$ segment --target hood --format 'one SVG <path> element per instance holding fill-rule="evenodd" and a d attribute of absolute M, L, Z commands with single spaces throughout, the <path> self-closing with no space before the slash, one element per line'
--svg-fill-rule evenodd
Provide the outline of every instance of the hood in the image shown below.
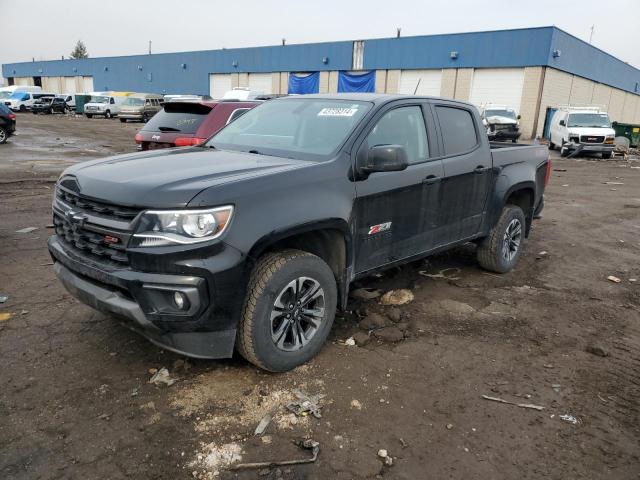
<path fill-rule="evenodd" d="M 577 136 L 602 136 L 611 135 L 615 136 L 615 129 L 608 127 L 568 127 L 568 131 L 569 135 Z"/>
<path fill-rule="evenodd" d="M 518 124 L 517 120 L 508 117 L 500 116 L 491 116 L 486 118 L 488 124 Z"/>
<path fill-rule="evenodd" d="M 159 208 L 173 208 L 186 206 L 191 199 L 201 191 L 207 188 L 252 177 L 276 174 L 289 170 L 306 166 L 313 162 L 238 152 L 215 150 L 199 147 L 193 148 L 176 148 L 122 155 L 78 164 L 68 168 L 63 174 L 74 176 L 79 184 L 81 194 L 97 200 L 131 206 Z"/>

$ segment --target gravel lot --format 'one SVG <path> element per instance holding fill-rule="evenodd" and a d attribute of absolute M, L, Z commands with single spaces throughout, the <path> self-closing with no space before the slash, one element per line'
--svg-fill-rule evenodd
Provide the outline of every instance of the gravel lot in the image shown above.
<path fill-rule="evenodd" d="M 640 242 L 640 160 L 602 162 L 598 159 L 554 159 L 554 171 L 547 191 L 544 218 L 536 222 L 517 269 L 503 276 L 480 271 L 471 246 L 397 269 L 358 285 L 383 291 L 405 287 L 413 291 L 416 300 L 395 310 L 372 300 L 354 300 L 338 318 L 329 342 L 313 362 L 284 375 L 265 374 L 238 358 L 226 361 L 193 361 L 161 350 L 69 296 L 54 276 L 46 248 L 53 182 L 66 164 L 134 150 L 133 136 L 141 124 L 123 124 L 113 120 L 19 114 L 18 135 L 0 147 L 0 293 L 10 296 L 0 309 L 0 479 L 238 478 L 337 479 L 364 478 L 433 479 L 638 479 L 640 470 L 640 280 Z M 320 454 L 315 464 L 233 473 L 223 467 L 231 458 L 253 461 L 286 460 L 308 456 L 292 442 L 308 435 L 320 443 Z M 284 407 L 295 389 L 322 396 L 322 418 L 290 416 Z M 361 331 L 360 321 L 386 323 L 389 327 L 362 347 L 344 345 L 344 340 Z M 149 384 L 150 369 L 166 367 L 177 382 L 170 386 Z M 268 412 L 275 414 L 262 439 L 252 436 L 258 422 Z M 482 399 L 482 395 L 545 407 L 540 411 Z M 386 467 L 376 453 L 385 448 L 394 464 Z M 15 231 L 30 226 L 38 228 L 28 234 Z M 609 274 L 621 278 L 620 284 L 607 280 Z"/>

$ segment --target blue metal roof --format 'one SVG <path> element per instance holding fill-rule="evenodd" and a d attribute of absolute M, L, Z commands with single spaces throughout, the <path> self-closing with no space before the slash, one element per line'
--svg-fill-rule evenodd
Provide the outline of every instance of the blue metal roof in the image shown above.
<path fill-rule="evenodd" d="M 640 93 L 640 70 L 555 27 L 535 28 L 364 40 L 364 69 L 418 69 L 548 66 L 631 92 Z M 93 76 L 95 90 L 121 90 L 172 93 L 184 92 L 208 94 L 210 73 L 348 70 L 352 67 L 353 41 L 321 43 L 128 56 L 16 63 L 2 65 L 3 77 L 58 76 Z"/>

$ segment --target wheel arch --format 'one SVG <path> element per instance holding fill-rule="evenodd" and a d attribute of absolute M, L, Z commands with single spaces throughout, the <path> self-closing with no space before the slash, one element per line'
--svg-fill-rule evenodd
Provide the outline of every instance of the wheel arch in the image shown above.
<path fill-rule="evenodd" d="M 502 206 L 509 204 L 517 205 L 522 209 L 525 216 L 526 223 L 525 236 L 528 236 L 530 231 L 534 213 L 535 203 L 535 192 L 536 186 L 534 181 L 526 181 L 514 185 L 508 189 L 503 198 Z"/>
<path fill-rule="evenodd" d="M 320 221 L 302 224 L 271 232 L 255 242 L 248 254 L 251 266 L 264 254 L 273 251 L 290 248 L 301 250 L 316 255 L 325 261 L 333 272 L 338 288 L 338 304 L 344 306 L 346 302 L 350 278 L 349 274 L 353 260 L 352 253 L 352 236 L 347 222 L 342 219 L 329 219 Z"/>

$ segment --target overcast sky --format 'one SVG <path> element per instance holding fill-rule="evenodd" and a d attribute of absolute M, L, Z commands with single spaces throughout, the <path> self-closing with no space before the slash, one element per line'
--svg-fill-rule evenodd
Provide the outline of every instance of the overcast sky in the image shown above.
<path fill-rule="evenodd" d="M 83 39 L 91 57 L 139 54 L 147 53 L 149 39 L 154 53 L 280 44 L 282 37 L 289 43 L 300 43 L 374 38 L 395 36 L 396 27 L 401 27 L 403 36 L 555 25 L 588 42 L 592 24 L 595 25 L 592 44 L 637 67 L 640 66 L 640 0 L 442 0 L 436 1 L 420 0 L 181 0 L 0 0 L 0 11 L 2 38 L 0 42 L 0 63 L 52 59 L 67 57 L 78 39 Z"/>

